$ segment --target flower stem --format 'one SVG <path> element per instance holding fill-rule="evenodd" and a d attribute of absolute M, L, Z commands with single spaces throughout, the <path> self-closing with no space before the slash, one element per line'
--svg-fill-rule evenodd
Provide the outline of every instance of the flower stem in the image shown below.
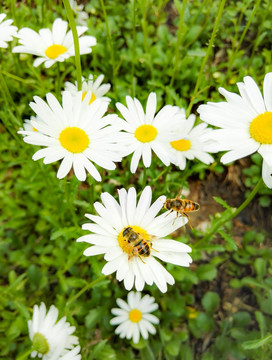
<path fill-rule="evenodd" d="M 34 351 L 33 347 L 32 347 L 26 351 L 22 354 L 17 357 L 16 356 L 16 360 L 22 360 L 27 359 L 29 355 L 30 355 L 32 351 Z"/>
<path fill-rule="evenodd" d="M 225 78 L 229 79 L 232 68 L 233 62 L 235 61 L 236 57 L 237 54 L 240 49 L 241 45 L 248 30 L 254 18 L 260 4 L 260 0 L 257 0 L 250 17 L 245 27 L 244 28 L 242 35 L 241 35 L 237 46 L 236 42 L 235 44 L 234 51 L 231 57 L 228 62 L 228 67 Z"/>
<path fill-rule="evenodd" d="M 70 5 L 69 0 L 63 0 L 63 2 L 67 15 L 67 17 L 69 21 L 70 29 L 71 27 L 74 42 L 75 56 L 75 60 L 77 79 L 77 87 L 78 91 L 81 91 L 82 87 L 82 77 L 80 56 L 79 47 L 79 42 L 78 35 L 74 18 L 72 10 Z"/>
<path fill-rule="evenodd" d="M 214 227 L 208 232 L 206 234 L 200 241 L 196 243 L 195 248 L 196 248 L 205 243 L 216 233 L 217 233 L 218 229 L 222 227 L 225 223 L 234 218 L 250 203 L 256 194 L 257 194 L 263 183 L 262 177 L 261 177 L 256 185 L 245 201 L 233 212 L 229 213 L 229 209 L 225 211 L 222 215 L 220 219 Z"/>
<path fill-rule="evenodd" d="M 18 118 L 21 119 L 19 111 L 14 102 L 5 79 L 2 73 L 2 69 L 0 66 L 0 89 L 1 87 L 3 97 L 6 103 L 8 108 L 13 108 Z M 21 123 L 15 116 L 11 119 L 13 120 L 13 125 L 16 126 L 20 126 L 21 124 Z M 0 58 L 1 63 L 2 62 L 2 58 Z"/>
<path fill-rule="evenodd" d="M 105 20 L 107 35 L 107 42 L 110 53 L 111 63 L 112 67 L 112 71 L 113 83 L 116 88 L 116 74 L 115 63 L 113 46 L 112 41 L 111 33 L 109 27 L 108 19 L 106 9 L 104 2 L 104 0 L 100 0 L 101 5 L 103 13 Z"/>
<path fill-rule="evenodd" d="M 103 275 L 101 276 L 95 280 L 88 284 L 77 293 L 71 298 L 67 301 L 66 306 L 68 306 L 78 298 L 85 292 L 93 287 L 98 283 L 105 279 L 106 277 L 107 276 Z"/>
<path fill-rule="evenodd" d="M 202 62 L 199 72 L 197 80 L 193 94 L 191 98 L 191 100 L 187 109 L 187 117 L 190 113 L 196 97 L 198 93 L 198 89 L 199 89 L 203 74 L 204 74 L 204 68 L 209 58 L 210 54 L 211 54 L 215 39 L 218 28 L 219 23 L 222 16 L 225 3 L 226 0 L 222 0 L 219 7 L 216 18 L 212 33 L 205 56 Z"/>
<path fill-rule="evenodd" d="M 133 98 L 135 95 L 135 84 L 134 80 L 135 62 L 135 51 L 136 53 L 135 44 L 135 37 L 136 19 L 136 8 L 135 4 L 136 0 L 133 0 L 132 5 L 132 13 L 133 11 L 132 18 L 132 49 L 131 53 L 132 57 L 131 62 L 132 62 L 131 71 L 131 94 Z"/>
<path fill-rule="evenodd" d="M 184 17 L 185 9 L 187 5 L 188 0 L 184 0 L 182 3 L 182 7 L 180 13 L 179 25 L 177 35 L 177 39 L 176 50 L 174 60 L 175 58 L 174 66 L 170 83 L 170 87 L 172 87 L 176 76 L 177 68 L 180 62 L 180 48 L 182 44 L 183 37 L 184 21 Z"/>

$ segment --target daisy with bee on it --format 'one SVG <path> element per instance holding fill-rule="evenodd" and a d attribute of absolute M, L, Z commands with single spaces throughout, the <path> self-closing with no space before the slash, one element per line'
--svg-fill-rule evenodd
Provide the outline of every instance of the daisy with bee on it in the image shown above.
<path fill-rule="evenodd" d="M 106 192 L 101 195 L 102 203 L 95 202 L 94 207 L 98 215 L 86 214 L 86 217 L 93 222 L 82 225 L 82 229 L 92 232 L 77 239 L 78 242 L 85 242 L 91 245 L 84 252 L 84 256 L 92 256 L 104 254 L 104 258 L 107 262 L 101 271 L 105 276 L 116 272 L 117 281 L 123 281 L 126 289 L 131 290 L 134 285 L 137 291 L 142 291 L 145 284 L 149 285 L 156 284 L 160 291 L 167 292 L 167 284 L 173 285 L 175 281 L 173 277 L 157 259 L 180 266 L 189 266 L 192 261 L 190 256 L 191 248 L 185 244 L 165 237 L 186 224 L 188 220 L 184 217 L 179 217 L 174 221 L 176 215 L 173 213 L 166 217 L 164 213 L 157 216 L 167 197 L 161 196 L 151 205 L 152 193 L 150 186 L 146 186 L 142 192 L 137 204 L 137 196 L 135 188 L 131 187 L 127 192 L 124 188 L 118 191 L 119 203 L 115 200 L 113 196 Z"/>

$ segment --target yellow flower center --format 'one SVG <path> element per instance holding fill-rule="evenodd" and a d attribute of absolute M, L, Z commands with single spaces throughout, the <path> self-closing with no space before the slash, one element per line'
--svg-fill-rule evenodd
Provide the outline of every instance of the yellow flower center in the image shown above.
<path fill-rule="evenodd" d="M 142 313 L 137 309 L 132 309 L 129 313 L 129 319 L 131 322 L 138 323 L 142 318 Z"/>
<path fill-rule="evenodd" d="M 44 355 L 48 353 L 50 349 L 47 341 L 45 337 L 40 333 L 35 333 L 32 340 L 33 348 L 35 350 L 39 353 Z"/>
<path fill-rule="evenodd" d="M 88 104 L 90 105 L 96 98 L 95 94 L 92 92 L 91 98 Z M 87 93 L 87 91 L 86 91 L 82 93 L 82 101 L 83 101 Z"/>
<path fill-rule="evenodd" d="M 138 226 L 126 226 L 126 227 L 122 229 L 117 238 L 119 245 L 123 251 L 130 255 L 133 255 L 132 251 L 133 251 L 133 241 L 127 241 L 132 238 L 130 238 L 131 233 L 134 232 L 138 233 L 143 239 L 148 241 L 150 240 L 150 236 L 148 234 L 145 230 Z M 127 230 L 125 235 L 123 234 L 125 229 L 129 229 L 127 228 L 131 228 L 131 230 Z M 135 239 L 135 243 L 137 243 L 139 239 Z"/>
<path fill-rule="evenodd" d="M 62 146 L 67 150 L 73 153 L 80 153 L 84 151 L 89 145 L 90 141 L 88 136 L 85 131 L 77 127 L 67 127 L 60 133 L 59 140 Z"/>
<path fill-rule="evenodd" d="M 157 134 L 157 129 L 152 125 L 146 125 L 146 124 L 138 127 L 135 132 L 134 135 L 137 140 L 144 143 L 153 141 L 156 138 Z"/>
<path fill-rule="evenodd" d="M 48 58 L 53 59 L 57 58 L 60 55 L 66 52 L 67 50 L 67 48 L 62 45 L 55 44 L 50 46 L 46 49 L 45 54 Z"/>
<path fill-rule="evenodd" d="M 250 125 L 250 129 L 249 129 L 251 137 L 258 142 L 262 144 L 272 144 L 272 112 L 266 112 L 264 113 L 259 115 L 251 121 Z"/>
<path fill-rule="evenodd" d="M 189 140 L 181 139 L 179 140 L 178 140 L 170 142 L 170 144 L 175 150 L 182 151 L 186 151 L 190 149 L 191 147 L 191 141 Z"/>

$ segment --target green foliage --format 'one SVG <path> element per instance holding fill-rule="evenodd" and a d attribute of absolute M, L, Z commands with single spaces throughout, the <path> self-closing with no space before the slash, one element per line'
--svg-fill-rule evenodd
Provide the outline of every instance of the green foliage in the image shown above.
<path fill-rule="evenodd" d="M 187 189 L 193 181 L 206 183 L 210 174 L 223 174 L 226 169 L 217 160 L 209 166 L 196 161 L 189 162 L 183 172 L 173 166 L 165 167 L 158 161 L 152 161 L 151 167 L 135 174 L 129 172 L 130 158 L 126 158 L 116 170 L 103 173 L 103 182 L 97 183 L 89 177 L 83 185 L 74 177 L 61 181 L 56 178 L 57 164 L 45 165 L 40 161 L 32 162 L 34 147 L 24 143 L 17 131 L 33 113 L 29 105 L 35 95 L 45 98 L 46 93 L 51 92 L 59 98 L 65 81 L 75 82 L 76 74 L 73 58 L 49 69 L 42 67 L 33 68 L 33 56 L 12 54 L 10 50 L 16 44 L 15 39 L 7 50 L 1 49 L 1 64 L 0 133 L 0 201 L 1 205 L 0 222 L 0 358 L 6 360 L 14 359 L 30 350 L 27 322 L 32 316 L 33 305 L 44 301 L 48 307 L 53 303 L 77 329 L 83 360 L 164 359 L 168 360 L 269 359 L 272 355 L 271 341 L 272 325 L 272 265 L 271 234 L 261 228 L 243 227 L 241 236 L 232 218 L 236 208 L 218 196 L 209 195 L 226 211 L 205 215 L 209 224 L 207 230 L 196 229 L 172 236 L 192 247 L 193 265 L 188 269 L 168 264 L 167 268 L 175 278 L 176 284 L 163 294 L 154 286 L 145 288 L 159 303 L 157 334 L 136 344 L 118 337 L 109 322 L 112 317 L 110 310 L 116 306 L 116 298 L 125 298 L 127 293 L 123 285 L 117 282 L 114 275 L 107 278 L 101 277 L 101 270 L 105 263 L 102 256 L 87 258 L 82 255 L 86 245 L 74 241 L 86 233 L 81 230 L 85 213 L 94 213 L 94 205 L 104 190 L 116 196 L 117 188 L 135 186 L 139 194 L 147 183 L 152 186 L 153 200 L 163 194 L 174 198 L 182 188 Z M 112 86 L 109 96 L 112 100 L 109 112 L 116 112 L 115 101 L 124 102 L 126 94 L 135 96 L 145 104 L 149 92 L 156 91 L 158 99 L 158 109 L 167 103 L 187 108 L 190 102 L 194 113 L 201 102 L 222 100 L 217 88 L 221 86 L 236 92 L 236 82 L 251 74 L 260 85 L 265 73 L 272 70 L 271 59 L 272 34 L 270 18 L 272 1 L 227 1 L 212 48 L 201 74 L 200 69 L 205 57 L 221 1 L 205 0 L 201 1 L 120 1 L 106 0 L 104 12 L 99 0 L 83 1 L 88 15 L 88 33 L 98 38 L 91 56 L 81 56 L 83 76 L 103 73 Z M 61 1 L 29 1 L 2 1 L 0 8 L 20 28 L 26 26 L 38 30 L 43 27 L 50 27 L 56 17 L 67 17 Z M 248 158 L 249 165 L 243 169 L 241 180 L 248 196 L 261 177 L 262 158 L 257 153 Z M 259 203 L 271 218 L 271 191 L 264 186 L 259 189 Z M 197 80 L 200 87 L 195 91 Z"/>

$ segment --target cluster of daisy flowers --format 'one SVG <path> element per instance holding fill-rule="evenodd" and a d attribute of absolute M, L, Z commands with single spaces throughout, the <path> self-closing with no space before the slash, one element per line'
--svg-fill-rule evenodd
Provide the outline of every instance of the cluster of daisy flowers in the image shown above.
<path fill-rule="evenodd" d="M 65 316 L 58 320 L 59 310 L 52 304 L 47 312 L 44 302 L 39 305 L 35 305 L 33 309 L 33 315 L 32 319 L 28 321 L 28 326 L 29 336 L 32 343 L 31 352 L 31 357 L 38 357 L 44 360 L 81 360 L 80 347 L 78 344 L 78 337 L 74 335 L 75 327 L 70 325 Z M 138 343 L 141 336 L 145 339 L 148 339 L 149 333 L 153 335 L 156 333 L 155 325 L 159 324 L 159 319 L 151 313 L 158 309 L 158 305 L 155 301 L 154 297 L 147 295 L 141 296 L 142 293 L 130 291 L 127 296 L 127 302 L 119 298 L 116 301 L 119 308 L 113 308 L 111 311 L 114 316 L 109 323 L 114 326 L 118 325 L 115 332 L 121 338 L 132 339 L 133 343 Z"/>
<path fill-rule="evenodd" d="M 57 174 L 58 179 L 64 178 L 71 170 L 80 181 L 85 181 L 88 173 L 97 181 L 102 180 L 98 167 L 111 171 L 124 157 L 131 156 L 130 171 L 136 173 L 141 159 L 145 168 L 150 167 L 154 153 L 165 166 L 173 164 L 181 170 L 185 169 L 187 160 L 197 159 L 207 165 L 214 161 L 210 153 L 227 151 L 220 160 L 225 164 L 257 152 L 263 157 L 262 177 L 267 187 L 272 188 L 272 72 L 265 76 L 262 95 L 257 85 L 251 77 L 245 77 L 243 83 L 238 83 L 240 96 L 220 87 L 219 91 L 228 101 L 201 105 L 198 109 L 202 122 L 195 126 L 196 116 L 192 114 L 187 117 L 184 109 L 167 104 L 157 111 L 157 98 L 154 92 L 149 93 L 145 110 L 137 98 L 126 96 L 126 105 L 119 102 L 116 106 L 120 114 L 106 114 L 111 100 L 105 96 L 110 89 L 110 84 L 102 84 L 105 77 L 101 74 L 95 79 L 91 73 L 87 79 L 82 79 L 82 90 L 78 91 L 77 85 L 66 81 L 61 104 L 52 93 L 46 94 L 46 102 L 36 95 L 30 105 L 35 114 L 19 131 L 26 143 L 42 147 L 33 156 L 33 160 L 43 159 L 45 164 L 61 161 Z M 98 215 L 86 214 L 91 223 L 84 224 L 83 229 L 92 232 L 76 240 L 90 245 L 83 253 L 87 256 L 104 255 L 105 264 L 102 270 L 103 275 L 116 274 L 116 278 L 129 291 L 127 301 L 117 299 L 118 308 L 112 309 L 113 318 L 110 323 L 117 326 L 115 332 L 122 338 L 132 339 L 134 343 L 138 343 L 141 335 L 146 340 L 149 334 L 156 334 L 155 326 L 160 321 L 152 312 L 159 309 L 152 296 L 140 294 L 146 284 L 150 286 L 154 284 L 165 294 L 168 285 L 174 285 L 175 279 L 160 262 L 188 267 L 192 261 L 190 256 L 191 248 L 187 245 L 167 237 L 188 222 L 187 218 L 170 211 L 159 215 L 167 197 L 161 196 L 152 203 L 152 189 L 148 186 L 143 189 L 138 201 L 135 187 L 118 189 L 118 201 L 107 192 L 101 194 L 101 201 L 93 204 Z M 6 48 L 14 36 L 19 39 L 19 45 L 13 48 L 13 53 L 23 53 L 35 55 L 34 66 L 44 65 L 47 69 L 57 62 L 62 62 L 75 54 L 74 43 L 71 30 L 67 32 L 68 23 L 59 18 L 54 21 L 51 30 L 44 28 L 37 32 L 28 28 L 17 29 L 10 20 L 5 20 L 5 14 L 0 14 L 0 47 Z M 29 334 L 32 344 L 32 357 L 39 356 L 46 360 L 81 360 L 78 338 L 72 335 L 76 329 L 67 322 L 65 317 L 57 321 L 59 311 L 52 305 L 47 313 L 43 302 L 39 307 L 35 305 L 33 311 L 33 319 L 28 322 Z M 88 29 L 86 25 L 76 27 L 79 40 L 79 51 L 81 55 L 90 53 L 97 40 L 92 36 L 82 36 Z M 85 25 L 88 16 L 71 0 L 71 5 Z M 208 128 L 209 124 L 219 129 Z M 134 286 L 137 292 L 130 291 Z"/>
<path fill-rule="evenodd" d="M 138 99 L 129 97 L 126 98 L 127 107 L 120 103 L 116 105 L 124 119 L 115 114 L 104 116 L 107 110 L 110 99 L 104 96 L 111 86 L 108 84 L 101 84 L 104 76 L 100 75 L 94 82 L 91 74 L 88 80 L 83 82 L 82 91 L 77 91 L 76 86 L 68 81 L 62 94 L 62 106 L 52 94 L 46 94 L 47 103 L 36 95 L 30 105 L 36 115 L 26 122 L 20 132 L 24 137 L 25 142 L 34 145 L 46 146 L 46 148 L 37 151 L 33 156 L 33 160 L 44 158 L 44 164 L 51 163 L 63 159 L 57 174 L 57 178 L 63 178 L 73 168 L 76 177 L 83 182 L 86 178 L 86 169 L 96 181 L 102 181 L 95 164 L 107 170 L 112 170 L 116 167 L 115 162 L 121 162 L 124 157 L 132 154 L 130 169 L 131 173 L 136 173 L 141 157 L 146 168 L 150 167 L 152 159 L 152 152 L 154 152 L 164 165 L 169 166 L 171 162 L 183 170 L 186 165 L 186 159 L 192 159 L 196 158 L 207 164 L 212 163 L 213 157 L 204 150 L 213 141 L 204 139 L 212 130 L 203 123 L 194 127 L 195 119 L 193 114 L 186 119 L 185 111 L 176 106 L 166 105 L 155 115 L 157 102 L 155 92 L 149 95 L 145 112 Z"/>

